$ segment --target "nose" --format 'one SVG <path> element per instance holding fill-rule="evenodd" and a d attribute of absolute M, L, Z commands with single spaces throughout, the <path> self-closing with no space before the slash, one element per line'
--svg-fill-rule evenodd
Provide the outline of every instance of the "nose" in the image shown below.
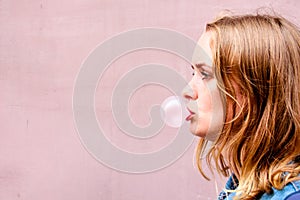
<path fill-rule="evenodd" d="M 191 86 L 191 84 L 189 84 L 183 89 L 182 94 L 182 95 L 185 99 L 190 100 L 196 100 L 197 98 L 197 94 L 193 89 Z"/>

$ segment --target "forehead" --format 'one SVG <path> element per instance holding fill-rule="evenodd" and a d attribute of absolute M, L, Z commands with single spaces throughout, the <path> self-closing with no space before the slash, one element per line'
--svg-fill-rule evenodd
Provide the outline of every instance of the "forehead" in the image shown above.
<path fill-rule="evenodd" d="M 192 58 L 192 63 L 195 64 L 200 63 L 204 63 L 210 66 L 212 66 L 212 53 L 210 45 L 211 35 L 211 33 L 209 32 L 204 32 L 199 39 L 195 48 Z"/>

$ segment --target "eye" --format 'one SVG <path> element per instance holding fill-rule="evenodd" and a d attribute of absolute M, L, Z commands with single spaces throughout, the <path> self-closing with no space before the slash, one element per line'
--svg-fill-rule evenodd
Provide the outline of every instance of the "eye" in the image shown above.
<path fill-rule="evenodd" d="M 201 71 L 200 74 L 201 72 L 201 76 L 202 80 L 209 79 L 211 77 L 209 73 L 205 71 Z"/>

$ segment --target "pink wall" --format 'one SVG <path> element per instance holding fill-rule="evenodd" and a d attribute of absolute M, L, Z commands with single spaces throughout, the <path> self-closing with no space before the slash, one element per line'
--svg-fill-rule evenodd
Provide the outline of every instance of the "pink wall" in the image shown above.
<path fill-rule="evenodd" d="M 207 182 L 201 177 L 193 165 L 193 154 L 196 143 L 195 141 L 183 156 L 170 166 L 152 173 L 132 174 L 113 170 L 99 163 L 83 146 L 77 133 L 73 117 L 72 104 L 73 87 L 82 62 L 97 45 L 116 34 L 131 29 L 142 27 L 155 27 L 171 29 L 187 35 L 196 41 L 200 35 L 206 22 L 213 18 L 220 10 L 225 9 L 242 12 L 249 11 L 262 6 L 270 6 L 296 23 L 299 18 L 299 0 L 273 0 L 261 1 L 257 0 L 247 1 L 230 0 L 226 1 L 214 0 L 206 2 L 202 0 L 182 1 L 161 1 L 139 0 L 128 1 L 90 0 L 49 0 L 33 1 L 1 0 L 0 5 L 0 70 L 1 110 L 0 114 L 2 130 L 0 144 L 0 199 L 11 200 L 15 199 L 34 200 L 130 200 L 141 199 L 148 200 L 157 199 L 162 200 L 166 199 L 179 200 L 185 199 L 198 200 L 216 199 L 216 190 L 220 191 L 223 180 L 218 178 L 218 189 L 213 181 Z M 175 129 L 166 128 L 155 137 L 145 140 L 137 140 L 122 134 L 113 122 L 110 108 L 101 105 L 108 105 L 111 100 L 107 97 L 120 77 L 134 66 L 151 62 L 172 66 L 186 77 L 188 72 L 185 62 L 173 55 L 152 50 L 144 52 L 140 51 L 125 56 L 114 62 L 100 82 L 96 92 L 96 113 L 108 115 L 104 125 L 104 129 L 113 144 L 130 152 L 149 152 L 166 145 L 174 136 Z M 136 91 L 131 104 L 132 116 L 137 124 L 144 125 L 150 121 L 145 113 L 151 105 L 161 102 L 169 93 L 165 91 L 157 93 L 159 89 L 155 86 L 149 86 Z"/>

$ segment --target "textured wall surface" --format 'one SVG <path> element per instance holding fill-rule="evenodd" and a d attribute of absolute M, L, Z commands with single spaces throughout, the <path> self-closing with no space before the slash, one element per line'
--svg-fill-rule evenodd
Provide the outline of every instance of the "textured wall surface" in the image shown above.
<path fill-rule="evenodd" d="M 217 0 L 206 1 L 200 0 L 183 1 L 133 0 L 124 1 L 118 0 L 46 0 L 34 1 L 0 0 L 0 89 L 1 93 L 0 104 L 1 133 L 0 148 L 0 199 L 7 200 L 19 199 L 30 200 L 132 200 L 140 199 L 147 200 L 157 199 L 188 200 L 200 200 L 215 199 L 224 181 L 217 177 L 217 182 L 204 180 L 193 165 L 193 156 L 196 140 L 181 158 L 168 167 L 151 173 L 133 174 L 116 171 L 98 162 L 83 146 L 77 133 L 72 110 L 72 97 L 75 80 L 82 64 L 92 50 L 102 42 L 118 33 L 141 27 L 154 27 L 171 29 L 184 34 L 195 40 L 200 36 L 206 22 L 212 19 L 221 9 L 228 9 L 239 12 L 250 12 L 259 7 L 266 6 L 271 7 L 296 23 L 300 18 L 299 10 L 300 4 L 298 0 L 257 0 L 247 1 L 229 0 L 225 1 Z M 102 78 L 97 88 L 95 98 L 96 114 L 108 116 L 103 124 L 107 136 L 114 145 L 132 152 L 151 152 L 166 145 L 173 138 L 175 130 L 171 128 L 165 128 L 157 136 L 144 140 L 139 140 L 123 134 L 113 121 L 109 104 L 111 92 L 120 77 L 135 66 L 151 62 L 172 66 L 185 76 L 189 76 L 190 68 L 182 59 L 164 52 L 145 50 L 126 55 L 115 61 Z M 161 103 L 164 98 L 170 95 L 168 91 L 162 90 L 153 84 L 136 91 L 129 106 L 135 123 L 142 125 L 149 123 L 146 112 L 151 105 Z"/>

